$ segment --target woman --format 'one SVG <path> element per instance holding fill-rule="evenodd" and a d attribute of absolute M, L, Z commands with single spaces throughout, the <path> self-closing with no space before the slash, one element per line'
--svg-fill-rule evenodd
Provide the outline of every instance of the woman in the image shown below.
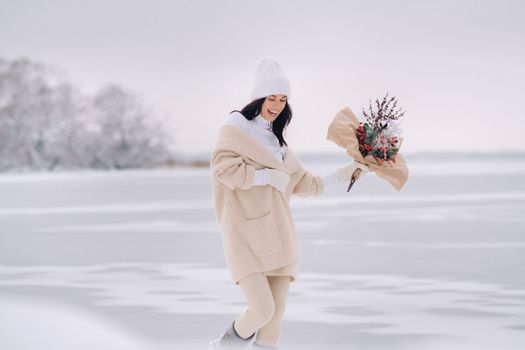
<path fill-rule="evenodd" d="M 296 279 L 299 251 L 294 222 L 289 205 L 291 195 L 307 196 L 320 195 L 326 187 L 342 182 L 349 182 L 355 169 L 362 168 L 361 177 L 369 171 L 366 165 L 355 162 L 323 177 L 317 176 L 305 170 L 292 150 L 288 147 L 283 135 L 284 128 L 291 122 L 292 111 L 288 101 L 290 97 L 290 84 L 278 62 L 273 57 L 267 56 L 260 60 L 257 66 L 252 91 L 252 101 L 240 111 L 232 111 L 219 131 L 219 136 L 210 161 L 210 167 L 212 175 L 215 212 L 220 228 L 227 265 L 233 281 L 240 286 L 249 308 L 237 317 L 221 336 L 210 343 L 210 349 L 278 349 L 282 319 L 290 284 Z"/>

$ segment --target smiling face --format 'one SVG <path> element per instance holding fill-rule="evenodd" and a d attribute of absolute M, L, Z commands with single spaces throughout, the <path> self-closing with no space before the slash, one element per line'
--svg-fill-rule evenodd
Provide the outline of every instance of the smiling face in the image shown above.
<path fill-rule="evenodd" d="M 265 100 L 262 105 L 260 114 L 267 120 L 271 122 L 275 120 L 286 106 L 287 96 L 283 94 L 279 94 L 273 95 L 266 96 Z"/>

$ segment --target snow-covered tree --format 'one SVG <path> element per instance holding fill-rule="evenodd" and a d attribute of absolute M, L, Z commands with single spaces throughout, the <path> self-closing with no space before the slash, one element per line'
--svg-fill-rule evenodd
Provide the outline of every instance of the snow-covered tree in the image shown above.
<path fill-rule="evenodd" d="M 0 60 L 0 140 L 1 168 L 44 168 L 51 169 L 60 163 L 60 147 L 63 128 L 68 128 L 68 119 L 75 114 L 75 98 L 77 94 L 73 87 L 63 80 L 60 73 L 42 65 L 24 59 L 11 62 Z"/>
<path fill-rule="evenodd" d="M 0 171 L 27 169 L 86 168 L 112 168 L 151 167 L 169 160 L 172 156 L 169 147 L 171 142 L 166 125 L 169 119 L 147 110 L 144 103 L 135 94 L 116 85 L 110 85 L 104 88 L 93 97 L 83 95 L 65 79 L 65 74 L 51 67 L 24 59 L 9 61 L 0 58 Z"/>
<path fill-rule="evenodd" d="M 162 121 L 157 118 L 150 118 L 154 114 L 147 110 L 137 96 L 116 85 L 108 85 L 99 92 L 93 99 L 93 116 L 98 127 L 96 148 L 92 149 L 97 162 L 107 167 L 116 168 L 146 167 L 153 166 L 170 158 L 169 150 L 166 146 L 168 142 L 168 135 Z"/>

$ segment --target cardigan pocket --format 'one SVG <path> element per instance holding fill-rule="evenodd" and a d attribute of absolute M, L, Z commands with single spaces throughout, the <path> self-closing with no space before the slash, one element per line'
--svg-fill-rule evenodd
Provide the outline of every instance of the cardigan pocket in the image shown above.
<path fill-rule="evenodd" d="M 274 217 L 270 211 L 261 216 L 250 219 L 245 219 L 246 227 L 246 234 L 248 242 L 251 248 L 256 256 L 264 256 L 277 253 L 283 249 L 282 243 Z"/>

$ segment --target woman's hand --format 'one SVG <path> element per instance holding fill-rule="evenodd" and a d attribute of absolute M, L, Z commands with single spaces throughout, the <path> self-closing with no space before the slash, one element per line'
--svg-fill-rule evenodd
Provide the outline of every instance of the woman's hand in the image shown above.
<path fill-rule="evenodd" d="M 336 172 L 338 176 L 342 182 L 346 182 L 351 181 L 352 174 L 353 174 L 356 169 L 361 169 L 361 173 L 360 173 L 358 178 L 363 176 L 367 174 L 369 171 L 369 167 L 364 164 L 357 162 L 355 162 L 347 166 L 337 169 Z"/>
<path fill-rule="evenodd" d="M 275 169 L 271 169 L 269 168 L 267 169 L 268 173 L 268 183 L 272 186 L 274 187 L 281 192 L 285 192 L 287 186 L 289 182 L 290 178 L 289 174 L 283 171 Z"/>

